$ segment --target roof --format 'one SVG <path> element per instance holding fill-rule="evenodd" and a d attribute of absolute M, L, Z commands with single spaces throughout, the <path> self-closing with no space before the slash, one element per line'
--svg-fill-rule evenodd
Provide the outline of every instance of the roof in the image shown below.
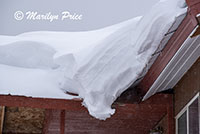
<path fill-rule="evenodd" d="M 189 0 L 187 4 L 192 6 L 193 7 L 189 7 L 188 10 L 187 14 L 177 29 L 171 37 L 169 41 L 167 43 L 165 47 L 156 60 L 148 72 L 138 86 L 139 89 L 142 90 L 144 96 L 143 100 L 147 99 L 149 97 L 157 92 L 158 92 L 169 89 L 174 87 L 175 85 L 180 79 L 188 69 L 189 69 L 199 56 L 198 52 L 199 46 L 199 37 L 190 37 L 196 32 L 194 31 L 198 31 L 198 22 L 196 18 L 196 16 L 200 11 L 200 1 L 195 1 L 197 2 L 192 1 L 192 5 Z"/>
<path fill-rule="evenodd" d="M 150 88 L 154 83 L 163 71 L 168 64 L 169 62 L 174 56 L 182 45 L 183 43 L 197 25 L 198 24 L 194 14 L 192 8 L 189 8 L 187 16 L 183 15 L 177 17 L 175 22 L 168 32 L 165 35 L 160 46 L 160 47 L 153 56 L 148 65 L 149 67 L 146 68 L 146 70 L 150 69 L 149 70 L 137 87 L 142 93 L 142 95 L 145 95 Z M 41 101 L 42 103 L 43 104 L 39 107 L 43 107 L 46 108 L 48 103 L 49 104 L 51 103 L 55 105 L 48 105 L 48 108 L 64 108 L 69 106 L 70 105 L 77 106 L 77 108 L 80 108 L 80 100 L 73 103 L 71 103 L 75 100 L 73 100 L 53 99 L 48 99 L 36 98 L 17 96 L 13 96 L 7 95 L 9 96 L 3 96 L 2 94 L 1 98 L 2 98 L 6 101 L 1 101 L 0 104 L 5 105 L 11 105 L 10 101 L 13 99 L 17 102 L 12 104 L 14 105 L 25 106 L 31 106 L 35 105 L 35 106 L 39 106 L 39 102 L 38 105 L 35 103 Z M 24 101 L 27 100 L 27 103 L 22 103 L 22 101 Z M 34 102 L 34 104 L 29 102 L 31 102 L 32 99 Z M 142 76 L 142 78 L 145 73 L 145 71 Z M 181 22 L 182 18 L 184 20 Z M 194 8 L 195 10 L 196 12 L 196 8 Z M 154 93 L 150 94 L 151 95 Z"/>

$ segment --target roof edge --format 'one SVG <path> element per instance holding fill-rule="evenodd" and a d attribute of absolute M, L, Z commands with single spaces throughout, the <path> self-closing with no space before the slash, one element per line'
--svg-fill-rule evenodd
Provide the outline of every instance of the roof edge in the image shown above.
<path fill-rule="evenodd" d="M 145 96 L 147 92 L 149 92 L 150 89 L 154 83 L 158 78 L 171 60 L 175 55 L 189 36 L 190 36 L 192 32 L 198 24 L 198 22 L 196 16 L 199 12 L 200 14 L 200 0 L 191 0 L 187 0 L 188 8 L 187 14 L 178 28 L 174 33 L 170 39 L 167 43 L 165 47 L 162 52 L 155 61 L 147 73 L 144 77 L 142 81 L 138 84 L 137 89 L 139 89 L 143 97 L 144 96 Z M 193 2 L 191 3 L 190 3 L 191 1 Z"/>
<path fill-rule="evenodd" d="M 169 89 L 174 87 L 183 76 L 191 67 L 199 57 L 200 55 L 199 50 L 200 52 L 200 36 L 191 37 L 195 31 L 200 27 L 198 25 L 188 37 L 183 44 L 169 62 L 161 73 L 153 84 L 143 98 L 143 100 L 145 100 L 154 94 L 161 91 Z"/>

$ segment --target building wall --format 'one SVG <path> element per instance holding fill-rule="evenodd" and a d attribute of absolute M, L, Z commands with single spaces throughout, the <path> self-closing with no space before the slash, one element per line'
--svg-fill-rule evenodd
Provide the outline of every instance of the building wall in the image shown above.
<path fill-rule="evenodd" d="M 200 91 L 200 57 L 193 65 L 180 81 L 178 83 L 174 88 L 175 93 L 174 96 L 175 114 L 175 116 L 179 113 L 190 100 Z"/>
<path fill-rule="evenodd" d="M 176 118 L 176 116 L 185 106 L 199 91 L 200 93 L 200 58 L 199 58 L 188 71 L 176 85 L 174 88 L 174 115 Z M 167 127 L 168 129 L 167 123 L 168 125 L 167 119 L 167 115 L 161 119 L 161 120 L 155 127 L 161 126 L 162 127 L 164 131 L 163 134 L 168 134 L 168 132 Z"/>

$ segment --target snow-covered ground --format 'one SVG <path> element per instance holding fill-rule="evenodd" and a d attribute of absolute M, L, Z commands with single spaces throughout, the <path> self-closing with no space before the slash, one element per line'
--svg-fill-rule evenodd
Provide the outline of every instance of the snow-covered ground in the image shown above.
<path fill-rule="evenodd" d="M 175 20 L 175 18 L 186 11 L 183 0 L 162 0 L 155 5 L 149 13 L 141 17 L 137 17 L 119 24 L 93 31 L 83 32 L 55 32 L 43 31 L 24 33 L 17 36 L 0 36 L 0 94 L 22 95 L 36 97 L 71 99 L 77 97 L 66 94 L 66 91 L 78 94 L 80 98 L 83 98 L 83 105 L 88 108 L 89 113 L 93 116 L 99 119 L 105 119 L 111 116 L 116 111 L 110 107 L 118 96 L 124 91 L 139 77 L 152 55 L 156 50 L 165 34 Z"/>

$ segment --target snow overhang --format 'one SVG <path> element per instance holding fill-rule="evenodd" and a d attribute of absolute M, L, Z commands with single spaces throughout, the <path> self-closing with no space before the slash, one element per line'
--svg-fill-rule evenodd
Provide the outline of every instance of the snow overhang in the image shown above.
<path fill-rule="evenodd" d="M 186 13 L 185 13 L 183 14 L 182 14 L 177 17 L 176 18 L 174 22 L 170 28 L 161 41 L 157 49 L 152 56 L 149 61 L 147 65 L 143 70 L 143 71 L 140 75 L 140 76 L 132 86 L 133 87 L 134 87 L 139 83 L 140 83 L 145 76 L 160 54 L 162 54 L 162 52 L 164 48 L 172 36 L 176 31 L 179 26 L 185 17 L 186 15 Z"/>

